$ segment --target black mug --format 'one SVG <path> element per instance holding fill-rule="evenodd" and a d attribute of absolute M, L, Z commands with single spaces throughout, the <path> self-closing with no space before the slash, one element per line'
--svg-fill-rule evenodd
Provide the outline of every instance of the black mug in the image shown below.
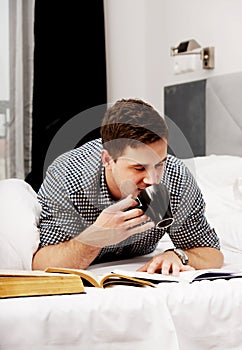
<path fill-rule="evenodd" d="M 135 199 L 138 203 L 137 207 L 143 210 L 148 217 L 154 222 L 156 227 L 161 229 L 171 226 L 174 221 L 172 214 L 170 203 L 169 193 L 166 186 L 160 183 L 148 187 L 140 192 L 140 193 Z"/>

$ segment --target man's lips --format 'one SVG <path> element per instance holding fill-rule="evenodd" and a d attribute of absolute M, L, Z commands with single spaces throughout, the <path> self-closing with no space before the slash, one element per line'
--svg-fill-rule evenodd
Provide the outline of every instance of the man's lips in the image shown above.
<path fill-rule="evenodd" d="M 148 187 L 149 186 L 142 188 L 137 188 L 136 193 L 137 194 L 141 193 L 142 191 Z"/>
<path fill-rule="evenodd" d="M 147 188 L 148 187 L 150 186 L 144 186 L 146 187 L 142 188 L 137 187 L 137 190 L 140 191 L 141 191 Z"/>

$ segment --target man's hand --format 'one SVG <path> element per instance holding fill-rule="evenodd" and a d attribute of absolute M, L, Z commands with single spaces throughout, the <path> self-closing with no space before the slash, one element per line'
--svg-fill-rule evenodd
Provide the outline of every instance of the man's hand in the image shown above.
<path fill-rule="evenodd" d="M 92 225 L 76 237 L 74 238 L 81 242 L 88 245 L 98 247 L 102 247 L 119 243 L 122 241 L 135 234 L 144 232 L 154 227 L 154 222 L 148 221 L 149 219 L 143 212 L 141 209 L 135 208 L 137 202 L 129 196 L 125 198 L 103 210 L 93 225 Z M 127 211 L 125 209 L 130 207 L 135 207 Z"/>
<path fill-rule="evenodd" d="M 171 251 L 167 251 L 167 252 L 162 253 L 155 256 L 148 262 L 137 271 L 141 271 L 146 272 L 153 274 L 152 273 L 158 272 L 167 275 L 170 273 L 175 276 L 179 275 L 180 271 L 185 271 L 194 270 L 193 266 L 187 265 L 183 265 L 180 259 L 175 253 Z"/>

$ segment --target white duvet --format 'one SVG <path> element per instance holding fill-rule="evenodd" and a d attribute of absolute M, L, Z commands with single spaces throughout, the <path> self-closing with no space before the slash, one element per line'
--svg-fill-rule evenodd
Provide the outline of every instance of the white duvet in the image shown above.
<path fill-rule="evenodd" d="M 75 349 L 92 350 L 154 350 L 158 349 L 177 350 L 242 350 L 242 278 L 237 279 L 195 282 L 191 284 L 183 283 L 162 283 L 157 289 L 120 286 L 108 289 L 86 288 L 87 293 L 79 295 L 18 298 L 0 300 L 0 350 L 71 350 Z M 241 189 L 242 159 L 238 157 L 224 156 L 207 156 L 185 161 L 194 173 L 207 203 L 206 213 L 209 221 L 215 228 L 220 238 L 223 251 L 225 255 L 225 265 L 242 269 L 242 193 Z M 100 275 L 114 268 L 136 269 L 151 257 L 151 255 L 117 263 L 113 264 L 101 264 L 89 268 Z M 160 252 L 171 244 L 166 235 L 161 241 L 155 253 Z"/>
<path fill-rule="evenodd" d="M 223 252 L 225 256 L 225 263 L 242 263 L 242 157 L 221 155 L 212 155 L 204 157 L 197 157 L 192 159 L 184 160 L 185 163 L 193 173 L 203 194 L 206 204 L 206 216 L 211 225 L 214 227 L 220 239 Z"/>

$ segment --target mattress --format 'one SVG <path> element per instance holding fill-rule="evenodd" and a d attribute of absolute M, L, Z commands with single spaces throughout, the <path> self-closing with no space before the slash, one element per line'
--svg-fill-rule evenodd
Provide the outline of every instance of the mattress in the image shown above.
<path fill-rule="evenodd" d="M 131 350 L 164 349 L 175 350 L 242 349 L 242 278 L 228 280 L 200 281 L 190 283 L 162 283 L 156 288 L 143 288 L 127 286 L 117 286 L 106 289 L 86 287 L 86 294 L 1 299 L 0 304 L 0 350 L 45 350 L 70 350 L 74 349 L 95 350 Z M 208 220 L 218 233 L 225 258 L 224 268 L 242 270 L 242 157 L 219 155 L 211 155 L 184 160 L 193 173 L 201 189 L 207 204 L 206 213 Z M 156 254 L 169 247 L 171 242 L 168 236 L 163 236 L 155 252 L 149 255 L 121 261 L 90 266 L 89 270 L 101 275 L 115 268 L 135 270 Z"/>

